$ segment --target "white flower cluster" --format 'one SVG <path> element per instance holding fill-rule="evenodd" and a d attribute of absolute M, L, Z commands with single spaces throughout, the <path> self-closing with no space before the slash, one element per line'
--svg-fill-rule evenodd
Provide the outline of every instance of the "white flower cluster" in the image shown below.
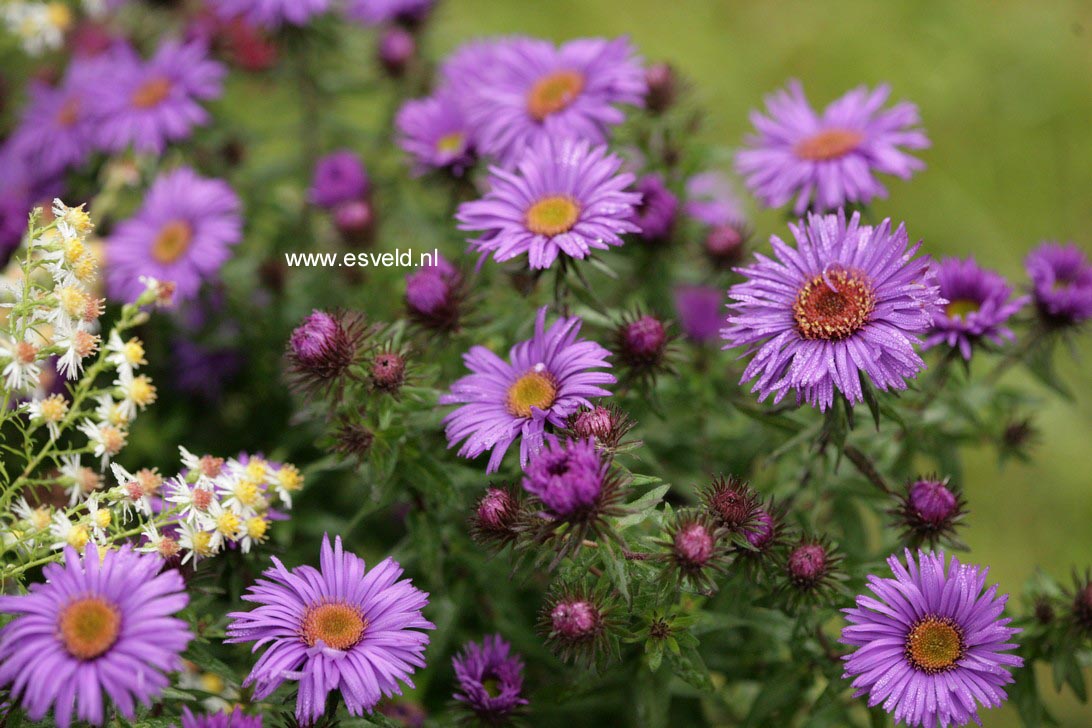
<path fill-rule="evenodd" d="M 37 56 L 49 50 L 55 50 L 63 44 L 65 34 L 73 25 L 73 12 L 67 3 L 60 0 L 49 2 L 38 2 L 14 0 L 1 0 L 0 5 L 0 16 L 10 31 L 19 38 L 24 49 L 28 54 Z"/>
<path fill-rule="evenodd" d="M 115 463 L 111 467 L 116 486 L 104 490 L 102 478 L 93 470 L 80 465 L 78 457 L 65 457 L 60 479 L 70 490 L 70 507 L 32 506 L 23 496 L 13 507 L 14 521 L 4 535 L 5 544 L 18 543 L 18 549 L 30 554 L 41 548 L 59 550 L 69 545 L 80 550 L 90 541 L 104 548 L 136 536 L 142 537 L 139 550 L 157 553 L 166 558 L 181 556 L 183 564 L 213 556 L 232 544 L 245 551 L 266 540 L 271 519 L 291 507 L 292 494 L 303 486 L 303 478 L 296 466 L 270 462 L 258 457 L 223 459 L 206 455 L 199 458 L 180 446 L 182 473 L 167 480 L 153 469 L 142 469 L 133 474 Z"/>

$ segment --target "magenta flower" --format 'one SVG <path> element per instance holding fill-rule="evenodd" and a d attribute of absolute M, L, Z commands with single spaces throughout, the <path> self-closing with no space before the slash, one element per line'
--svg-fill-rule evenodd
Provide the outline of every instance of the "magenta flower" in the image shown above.
<path fill-rule="evenodd" d="M 491 450 L 487 472 L 496 472 L 509 446 L 519 437 L 521 466 L 526 466 L 530 455 L 541 448 L 547 423 L 560 428 L 580 406 L 592 406 L 588 398 L 610 395 L 599 385 L 616 383 L 615 376 L 595 369 L 609 368 L 609 352 L 597 343 L 577 338 L 582 322 L 578 317 L 559 319 L 546 329 L 546 310 L 544 306 L 537 314 L 533 337 L 511 348 L 507 363 L 485 347 L 475 346 L 463 358 L 472 374 L 458 380 L 440 400 L 440 404 L 462 404 L 444 418 L 449 447 L 465 440 L 459 450 L 460 457 L 473 458 Z"/>
<path fill-rule="evenodd" d="M 183 167 L 160 175 L 147 192 L 143 204 L 135 216 L 117 225 L 106 244 L 106 274 L 108 291 L 113 298 L 127 302 L 135 300 L 146 288 L 139 278 L 146 276 L 174 283 L 176 300 L 182 301 L 195 298 L 202 283 L 212 278 L 231 255 L 230 248 L 242 239 L 241 202 L 229 185 L 221 180 L 201 178 L 191 168 Z"/>
<path fill-rule="evenodd" d="M 593 439 L 560 441 L 551 434 L 545 438 L 545 446 L 530 458 L 521 486 L 540 500 L 551 516 L 564 519 L 575 519 L 584 514 L 594 511 L 600 502 L 610 465 L 598 452 Z"/>
<path fill-rule="evenodd" d="M 790 228 L 797 242 L 795 250 L 775 235 L 771 239 L 776 260 L 758 254 L 756 264 L 737 270 L 747 279 L 729 289 L 730 313 L 722 333 L 728 348 L 740 347 L 753 356 L 740 381 L 755 380 L 752 391 L 759 392 L 760 402 L 772 394 L 776 403 L 794 389 L 798 399 L 825 410 L 833 404 L 836 389 L 852 404 L 863 401 L 862 374 L 879 390 L 906 389 L 906 379 L 914 377 L 926 366 L 914 348 L 932 325 L 934 316 L 943 303 L 927 257 L 913 258 L 921 244 L 910 246 L 904 225 L 891 232 L 889 219 L 877 227 L 861 226 L 856 212 L 848 223 L 842 210 L 838 215 L 812 215 Z"/>
<path fill-rule="evenodd" d="M 313 174 L 313 179 L 309 194 L 311 201 L 322 208 L 331 209 L 342 203 L 364 198 L 370 187 L 370 181 L 360 157 L 350 149 L 341 149 L 323 156 L 316 162 Z"/>
<path fill-rule="evenodd" d="M 519 655 L 511 652 L 511 645 L 498 634 L 485 637 L 482 643 L 469 642 L 464 645 L 461 652 L 453 658 L 452 662 L 459 688 L 453 697 L 471 710 L 487 725 L 501 722 L 529 701 L 522 696 L 523 676 L 523 662 Z"/>
<path fill-rule="evenodd" d="M 398 580 L 404 570 L 389 557 L 367 572 L 364 560 L 343 550 L 340 536 L 331 547 L 328 537 L 323 538 L 319 569 L 303 565 L 290 571 L 274 556 L 273 564 L 242 598 L 260 605 L 251 611 L 229 613 L 228 643 L 255 642 L 254 651 L 266 648 L 243 684 L 255 686 L 255 700 L 264 700 L 286 681 L 299 682 L 295 715 L 301 723 L 312 722 L 323 714 L 328 693 L 338 689 L 350 714 L 356 716 L 371 712 L 382 697 L 402 693 L 397 681 L 413 686 L 410 676 L 416 668 L 424 668 L 423 652 L 430 638 L 422 631 L 436 628 L 420 612 L 428 603 L 428 595 L 413 586 L 409 579 Z"/>
<path fill-rule="evenodd" d="M 1014 333 L 1005 325 L 1028 301 L 1030 297 L 1024 296 L 1013 299 L 1011 287 L 1000 274 L 980 267 L 973 258 L 964 259 L 947 258 L 941 261 L 936 273 L 941 296 L 949 302 L 935 313 L 933 329 L 924 342 L 924 348 L 945 344 L 959 350 L 964 359 L 970 360 L 973 345 L 984 338 L 997 346 L 1015 339 Z"/>
<path fill-rule="evenodd" d="M 880 110 L 890 94 L 890 87 L 883 85 L 871 91 L 862 85 L 832 103 L 819 115 L 811 108 L 798 81 L 791 81 L 787 90 L 779 91 L 766 98 L 768 115 L 752 112 L 751 119 L 758 133 L 746 139 L 746 147 L 736 155 L 736 167 L 753 193 L 769 207 L 780 207 L 795 198 L 793 210 L 798 216 L 810 207 L 815 212 L 833 210 L 851 203 L 866 204 L 876 197 L 886 197 L 887 190 L 876 178 L 877 173 L 894 175 L 906 179 L 925 165 L 902 149 L 921 149 L 930 146 L 927 137 L 917 126 L 920 122 L 917 106 L 904 101 L 886 110 Z"/>
<path fill-rule="evenodd" d="M 531 269 L 548 269 L 561 254 L 581 260 L 594 251 L 622 245 L 621 234 L 640 230 L 633 221 L 634 208 L 641 200 L 640 194 L 624 191 L 635 181 L 632 174 L 619 172 L 623 161 L 603 147 L 591 147 L 587 141 L 559 140 L 546 138 L 527 153 L 513 172 L 491 167 L 489 191 L 484 198 L 461 204 L 456 216 L 461 230 L 480 231 L 482 236 L 470 240 L 470 248 L 493 256 L 499 263 L 526 254 Z"/>
<path fill-rule="evenodd" d="M 131 145 L 138 152 L 161 154 L 168 144 L 188 138 L 194 127 L 205 124 L 210 117 L 200 102 L 218 98 L 222 92 L 222 82 L 227 70 L 223 65 L 208 58 L 205 44 L 196 41 L 183 44 L 172 40 L 161 45 L 150 60 L 143 62 L 130 53 L 118 53 L 108 69 L 101 72 L 110 79 L 97 87 L 95 125 L 98 144 L 109 151 L 122 151 Z"/>
<path fill-rule="evenodd" d="M 1009 640 L 1021 630 L 1007 626 L 1012 620 L 1001 617 L 1008 596 L 996 597 L 996 584 L 983 593 L 988 569 L 962 564 L 953 556 L 946 570 L 944 553 L 905 552 L 906 566 L 894 555 L 887 560 L 895 578 L 867 577 L 873 596 L 858 595 L 855 608 L 843 610 L 850 625 L 843 629 L 841 642 L 859 648 L 845 658 L 845 678 L 852 678 L 857 697 L 867 695 L 869 706 L 881 705 L 898 723 L 929 728 L 965 725 L 972 721 L 980 723 L 977 703 L 997 708 L 1006 698 L 1004 686 L 1012 682 L 1011 668 L 1023 665 L 1023 659 L 1008 653 L 1018 646 Z"/>
<path fill-rule="evenodd" d="M 610 40 L 595 38 L 573 40 L 557 48 L 548 41 L 518 37 L 494 46 L 488 57 L 490 67 L 476 69 L 476 75 L 484 76 L 484 82 L 473 84 L 469 89 L 473 96 L 468 102 L 467 109 L 479 148 L 508 166 L 517 163 L 526 150 L 544 138 L 572 137 L 598 144 L 606 141 L 608 128 L 625 120 L 620 104 L 643 105 L 646 88 L 644 71 L 632 45 L 626 37 Z"/>
<path fill-rule="evenodd" d="M 172 617 L 189 603 L 180 574 L 173 570 L 160 571 L 163 563 L 159 556 L 136 553 L 127 545 L 116 551 L 107 550 L 101 557 L 95 545 L 88 544 L 82 558 L 72 547 L 65 550 L 65 563 L 44 566 L 44 582 L 32 585 L 27 595 L 0 596 L 0 612 L 17 615 L 0 630 L 0 685 L 10 685 L 11 695 L 20 702 L 32 720 L 41 721 L 52 706 L 55 725 L 68 728 L 74 716 L 95 725 L 102 725 L 108 713 L 102 693 L 120 714 L 133 721 L 137 701 L 146 707 L 170 684 L 166 674 L 181 667 L 180 655 L 192 638 L 185 622 Z"/>

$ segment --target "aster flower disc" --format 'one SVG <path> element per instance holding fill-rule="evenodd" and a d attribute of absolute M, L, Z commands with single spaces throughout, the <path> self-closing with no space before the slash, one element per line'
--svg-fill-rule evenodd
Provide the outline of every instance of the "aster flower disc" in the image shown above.
<path fill-rule="evenodd" d="M 913 258 L 921 243 L 911 247 L 902 224 L 892 233 L 888 219 L 876 227 L 862 226 L 857 213 L 847 222 L 841 210 L 838 215 L 810 215 L 806 221 L 789 227 L 798 243 L 794 249 L 775 236 L 771 239 L 776 260 L 758 254 L 756 264 L 738 270 L 747 280 L 730 288 L 730 314 L 722 334 L 728 348 L 741 347 L 753 357 L 740 382 L 755 380 L 751 390 L 759 393 L 760 402 L 772 394 L 777 403 L 792 389 L 798 399 L 826 411 L 832 404 L 837 390 L 852 404 L 863 401 L 862 376 L 879 390 L 906 389 L 906 379 L 913 377 L 926 366 L 914 349 L 944 300 L 939 294 L 928 257 Z"/>
<path fill-rule="evenodd" d="M 1008 626 L 1010 619 L 1001 617 L 1007 596 L 996 597 L 996 585 L 983 592 L 988 569 L 962 564 L 954 556 L 946 567 L 944 553 L 918 552 L 916 557 L 907 549 L 904 566 L 895 555 L 887 559 L 895 578 L 868 577 L 868 584 L 874 596 L 857 596 L 857 607 L 844 610 L 849 624 L 843 631 L 841 642 L 859 648 L 845 658 L 845 678 L 852 678 L 857 697 L 867 695 L 869 706 L 881 705 L 897 722 L 927 728 L 967 725 L 971 721 L 979 722 L 978 704 L 996 708 L 1005 698 L 1004 686 L 1014 681 L 1009 669 L 1023 665 L 1023 659 L 1010 653 L 1017 646 L 1010 641 L 1019 630 Z"/>

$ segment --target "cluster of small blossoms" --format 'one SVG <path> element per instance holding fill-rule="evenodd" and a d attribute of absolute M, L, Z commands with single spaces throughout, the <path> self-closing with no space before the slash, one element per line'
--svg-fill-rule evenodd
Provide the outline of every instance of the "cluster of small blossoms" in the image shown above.
<path fill-rule="evenodd" d="M 73 25 L 73 13 L 67 3 L 58 1 L 50 2 L 9 0 L 0 7 L 0 18 L 12 34 L 18 37 L 25 53 L 36 56 L 58 48 L 63 44 L 65 34 Z"/>

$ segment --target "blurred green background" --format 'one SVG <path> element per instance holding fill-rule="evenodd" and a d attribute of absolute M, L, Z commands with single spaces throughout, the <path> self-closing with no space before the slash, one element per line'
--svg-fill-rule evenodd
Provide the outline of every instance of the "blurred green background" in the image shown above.
<path fill-rule="evenodd" d="M 1092 228 L 1092 3 L 1007 0 L 944 2 L 795 1 L 731 2 L 724 0 L 449 0 L 442 5 L 432 33 L 433 52 L 445 52 L 469 38 L 498 33 L 525 33 L 561 40 L 578 36 L 629 34 L 648 60 L 669 60 L 696 84 L 695 93 L 710 113 L 702 133 L 706 142 L 734 147 L 749 130 L 748 112 L 789 78 L 800 78 L 812 102 L 821 106 L 857 84 L 891 83 L 894 97 L 916 101 L 933 146 L 922 154 L 928 168 L 909 182 L 891 181 L 889 198 L 874 205 L 878 214 L 906 221 L 911 237 L 924 239 L 931 254 L 975 254 L 983 262 L 1020 281 L 1024 254 L 1041 239 L 1073 240 L 1087 249 Z M 1092 469 L 1084 458 L 1092 443 L 1092 348 L 1086 335 L 1076 360 L 1063 356 L 1062 377 L 1077 395 L 1074 403 L 1064 403 L 1040 388 L 1044 403 L 1036 418 L 1041 433 L 1033 464 L 999 464 L 992 449 L 969 453 L 966 489 L 972 513 L 964 534 L 976 562 L 988 564 L 1005 591 L 1017 592 L 1039 564 L 1048 565 L 1056 578 L 1068 580 L 1070 567 L 1092 561 Z M 1092 726 L 1092 709 L 1067 695 L 1051 701 L 1063 726 Z M 780 213 L 765 212 L 754 218 L 760 235 L 783 230 Z M 1013 708 L 983 714 L 986 726 L 1019 725 Z M 1045 673 L 1040 680 L 1048 696 L 1054 696 Z"/>

